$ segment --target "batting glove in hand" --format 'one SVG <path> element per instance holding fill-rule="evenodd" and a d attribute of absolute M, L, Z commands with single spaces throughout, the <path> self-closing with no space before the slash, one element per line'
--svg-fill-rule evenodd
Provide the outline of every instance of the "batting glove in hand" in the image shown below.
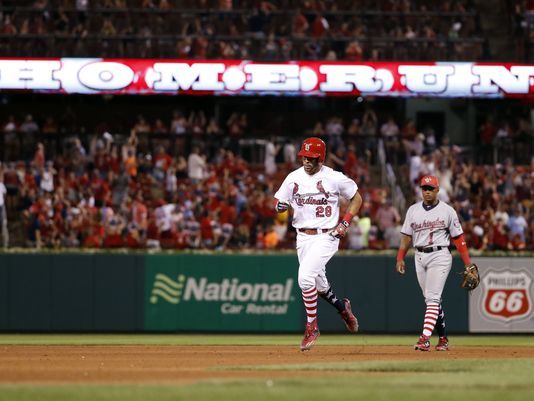
<path fill-rule="evenodd" d="M 279 214 L 280 213 L 287 211 L 289 208 L 289 204 L 285 202 L 282 202 L 278 201 L 276 205 L 276 210 Z"/>
<path fill-rule="evenodd" d="M 342 220 L 335 229 L 330 232 L 330 235 L 334 237 L 339 239 L 344 238 L 346 234 L 349 227 L 349 222 Z"/>

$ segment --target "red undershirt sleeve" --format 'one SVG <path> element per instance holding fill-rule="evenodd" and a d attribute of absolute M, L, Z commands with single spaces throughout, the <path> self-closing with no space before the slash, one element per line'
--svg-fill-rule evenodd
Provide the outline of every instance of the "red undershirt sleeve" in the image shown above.
<path fill-rule="evenodd" d="M 462 234 L 457 237 L 453 238 L 452 239 L 452 240 L 460 255 L 464 263 L 464 265 L 469 265 L 471 262 L 468 250 L 465 239 L 463 234 Z"/>

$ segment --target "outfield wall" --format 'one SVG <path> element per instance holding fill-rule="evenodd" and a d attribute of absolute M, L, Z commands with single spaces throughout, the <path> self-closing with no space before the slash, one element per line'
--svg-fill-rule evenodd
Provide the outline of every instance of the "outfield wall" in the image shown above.
<path fill-rule="evenodd" d="M 0 331 L 9 332 L 299 332 L 303 329 L 305 318 L 297 281 L 297 255 L 158 254 L 0 254 Z M 403 278 L 394 271 L 395 260 L 393 256 L 352 256 L 340 255 L 333 258 L 328 266 L 327 274 L 338 296 L 350 298 L 355 312 L 359 319 L 362 332 L 420 332 L 425 305 L 414 274 L 413 257 L 407 257 L 407 273 Z M 479 310 L 473 299 L 488 303 L 488 292 L 492 301 L 489 305 L 500 307 L 499 301 L 504 297 L 495 292 L 497 280 L 492 280 L 489 292 L 482 286 L 470 297 L 459 285 L 462 261 L 454 257 L 453 270 L 445 288 L 443 304 L 447 315 L 447 327 L 450 332 L 466 333 L 474 323 L 476 331 L 511 331 L 518 326 L 524 332 L 532 331 L 532 279 L 524 280 L 519 296 L 516 289 L 499 289 L 510 295 L 512 309 L 521 311 L 521 317 L 512 310 L 492 320 L 485 318 L 484 325 L 469 315 L 469 310 Z M 319 301 L 319 321 L 322 332 L 344 332 L 344 326 L 336 311 L 323 301 Z M 501 266 L 514 266 L 519 258 L 496 258 Z M 534 266 L 532 258 L 520 258 L 519 266 Z M 532 274 L 532 270 L 522 268 L 522 276 Z M 517 301 L 522 295 L 523 303 L 518 310 Z M 510 324 L 515 318 L 526 324 Z"/>

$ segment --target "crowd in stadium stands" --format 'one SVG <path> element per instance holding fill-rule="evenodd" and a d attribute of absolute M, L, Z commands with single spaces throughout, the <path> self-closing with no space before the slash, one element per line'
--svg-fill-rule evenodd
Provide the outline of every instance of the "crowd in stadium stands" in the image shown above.
<path fill-rule="evenodd" d="M 378 117 L 370 106 L 358 118 L 347 121 L 334 115 L 291 138 L 261 138 L 255 142 L 263 147 L 263 164 L 251 164 L 242 156 L 243 138 L 249 123 L 246 114 L 235 113 L 222 123 L 198 110 L 185 114 L 177 109 L 168 125 L 160 120 L 148 121 L 141 115 L 133 122 L 129 137 L 123 139 L 106 131 L 91 136 L 72 135 L 60 143 L 59 150 L 46 137 L 59 129 L 51 117 L 39 124 L 30 114 L 20 121 L 11 116 L 1 124 L 4 142 L 0 175 L 7 190 L 5 201 L 11 226 L 23 216 L 26 246 L 43 247 L 106 247 L 193 249 L 259 249 L 292 248 L 294 234 L 287 214 L 277 215 L 273 207 L 273 194 L 287 172 L 299 165 L 296 155 L 302 137 L 312 135 L 323 137 L 329 146 L 327 164 L 354 178 L 361 187 L 364 204 L 341 247 L 352 249 L 380 249 L 395 248 L 399 242 L 402 211 L 391 203 L 391 194 L 370 178 L 370 166 L 375 165 L 377 141 L 383 141 L 387 157 L 396 167 L 398 178 L 405 177 L 415 200 L 419 197 L 418 178 L 426 174 L 437 174 L 441 183 L 440 197 L 454 206 L 462 219 L 469 245 L 480 250 L 534 249 L 534 160 L 532 156 L 532 128 L 524 116 L 517 116 L 506 125 L 495 124 L 489 119 L 480 126 L 480 134 L 496 152 L 490 153 L 487 160 L 466 157 L 461 147 L 450 145 L 446 137 L 438 139 L 430 128 L 418 133 L 411 119 L 400 125 L 393 116 Z M 36 143 L 29 157 L 18 157 L 31 144 L 24 139 L 32 137 L 44 140 Z M 522 135 L 529 135 L 529 142 L 523 142 Z"/>
<path fill-rule="evenodd" d="M 508 8 L 507 12 L 511 17 L 511 25 L 510 29 L 512 33 L 513 43 L 515 47 L 516 60 L 532 60 L 534 57 L 534 1 L 530 0 L 508 0 L 507 3 Z"/>
<path fill-rule="evenodd" d="M 272 208 L 272 196 L 284 175 L 299 164 L 296 155 L 302 137 L 312 135 L 324 138 L 329 147 L 327 163 L 357 180 L 365 202 L 341 247 L 352 249 L 384 249 L 398 246 L 402 213 L 392 201 L 392 194 L 372 181 L 370 167 L 376 165 L 379 143 L 383 141 L 387 157 L 415 200 L 420 196 L 416 180 L 423 174 L 437 174 L 441 182 L 440 198 L 452 204 L 460 214 L 470 247 L 482 250 L 534 250 L 534 167 L 530 116 L 520 115 L 497 119 L 493 114 L 478 128 L 480 150 L 471 161 L 462 148 L 449 144 L 447 136 L 438 137 L 430 126 L 419 132 L 412 120 L 401 121 L 397 116 L 381 116 L 370 107 L 350 121 L 337 115 L 314 121 L 314 125 L 290 138 L 265 137 L 247 138 L 251 124 L 246 113 L 235 113 L 223 122 L 203 111 L 174 112 L 171 122 L 138 115 L 126 138 L 109 129 L 95 129 L 93 136 L 73 126 L 66 138 L 58 119 L 10 116 L 1 122 L 0 184 L 5 184 L 6 193 L 0 192 L 11 228 L 23 219 L 23 245 L 37 247 L 110 247 L 190 249 L 260 249 L 293 248 L 294 234 L 287 214 L 277 215 Z M 478 12 L 473 1 L 371 0 L 5 0 L 0 1 L 0 52 L 1 56 L 74 57 L 139 57 L 203 59 L 217 58 L 271 60 L 478 60 L 487 58 L 488 44 L 481 31 Z M 530 59 L 529 42 L 534 39 L 534 1 L 507 1 L 517 60 Z M 263 147 L 263 166 L 252 164 L 243 156 L 248 138 Z M 2 225 L 3 246 L 18 244 L 16 236 Z"/>
<path fill-rule="evenodd" d="M 478 60 L 488 56 L 483 53 L 487 47 L 479 26 L 478 13 L 472 1 L 463 0 L 432 2 L 417 0 L 394 1 L 390 0 L 335 1 L 331 0 L 198 0 L 184 1 L 162 0 L 76 0 L 46 0 L 12 1 L 4 0 L 0 16 L 0 53 L 11 56 L 85 57 L 90 56 L 208 59 L 219 58 L 235 59 L 280 60 L 298 59 L 309 60 Z"/>

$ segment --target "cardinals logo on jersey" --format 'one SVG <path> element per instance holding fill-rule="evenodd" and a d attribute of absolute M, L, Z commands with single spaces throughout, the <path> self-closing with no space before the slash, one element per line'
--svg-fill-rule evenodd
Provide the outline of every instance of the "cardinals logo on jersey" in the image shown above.
<path fill-rule="evenodd" d="M 319 180 L 316 185 L 319 192 L 325 195 L 326 198 L 328 199 L 330 195 L 324 188 L 322 182 L 322 180 Z"/>
<path fill-rule="evenodd" d="M 293 194 L 292 192 L 293 197 L 298 194 L 299 186 L 297 183 L 294 183 Z"/>

